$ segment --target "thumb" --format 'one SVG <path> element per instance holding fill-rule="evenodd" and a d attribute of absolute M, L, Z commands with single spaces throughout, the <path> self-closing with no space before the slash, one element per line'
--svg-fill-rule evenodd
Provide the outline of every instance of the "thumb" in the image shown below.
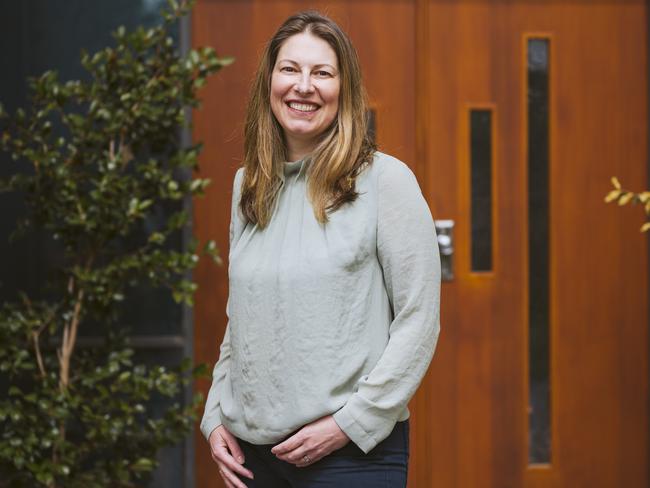
<path fill-rule="evenodd" d="M 223 439 L 225 440 L 228 448 L 232 456 L 242 465 L 245 461 L 244 455 L 239 445 L 236 438 L 227 430 L 223 428 L 222 435 Z"/>

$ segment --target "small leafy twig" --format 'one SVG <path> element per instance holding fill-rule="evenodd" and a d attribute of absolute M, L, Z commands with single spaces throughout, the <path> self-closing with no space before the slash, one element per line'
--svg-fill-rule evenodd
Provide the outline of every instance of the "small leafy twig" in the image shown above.
<path fill-rule="evenodd" d="M 641 204 L 644 206 L 644 210 L 647 216 L 650 217 L 650 191 L 645 191 L 638 193 L 623 189 L 619 181 L 616 177 L 612 177 L 611 181 L 614 187 L 605 197 L 605 202 L 608 203 L 617 201 L 618 205 L 622 206 L 629 203 L 636 204 Z M 643 224 L 640 229 L 641 233 L 650 230 L 650 221 Z"/>

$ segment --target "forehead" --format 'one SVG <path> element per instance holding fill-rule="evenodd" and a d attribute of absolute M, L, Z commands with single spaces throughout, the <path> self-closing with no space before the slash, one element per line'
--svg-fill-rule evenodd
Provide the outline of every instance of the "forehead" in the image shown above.
<path fill-rule="evenodd" d="M 308 32 L 304 32 L 292 36 L 285 40 L 279 50 L 276 63 L 286 60 L 293 61 L 301 65 L 313 65 L 328 64 L 337 67 L 338 65 L 336 53 L 326 41 Z"/>

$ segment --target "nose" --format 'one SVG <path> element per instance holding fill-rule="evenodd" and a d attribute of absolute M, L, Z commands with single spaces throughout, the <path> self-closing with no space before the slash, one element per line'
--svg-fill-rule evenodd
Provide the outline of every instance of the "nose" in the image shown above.
<path fill-rule="evenodd" d="M 296 84 L 295 90 L 302 95 L 311 93 L 313 91 L 313 87 L 310 73 L 302 72 L 299 79 Z"/>

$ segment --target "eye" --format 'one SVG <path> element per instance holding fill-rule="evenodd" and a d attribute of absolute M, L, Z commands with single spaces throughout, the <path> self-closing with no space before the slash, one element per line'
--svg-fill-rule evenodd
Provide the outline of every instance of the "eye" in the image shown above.
<path fill-rule="evenodd" d="M 290 66 L 283 66 L 285 67 L 281 67 L 280 70 L 282 72 L 289 72 L 287 73 L 295 72 L 295 68 L 294 68 Z"/>
<path fill-rule="evenodd" d="M 330 77 L 332 76 L 330 72 L 323 70 L 317 70 L 315 74 L 320 77 Z"/>

